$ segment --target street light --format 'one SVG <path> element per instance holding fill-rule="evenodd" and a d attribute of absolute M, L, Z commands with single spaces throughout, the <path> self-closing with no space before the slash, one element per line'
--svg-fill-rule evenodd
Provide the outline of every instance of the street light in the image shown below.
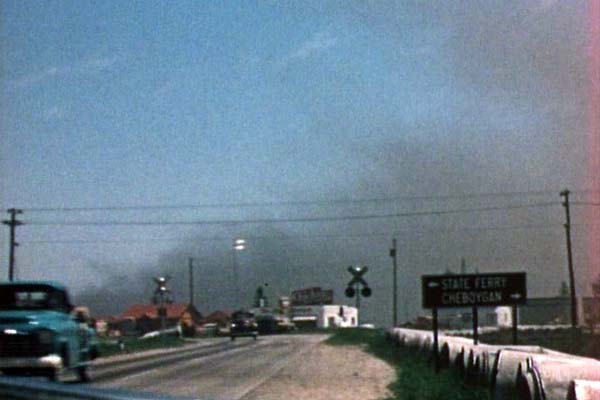
<path fill-rule="evenodd" d="M 246 241 L 241 238 L 236 238 L 233 242 L 233 247 L 234 253 L 233 251 L 234 263 L 234 282 L 236 294 L 235 293 L 236 304 L 236 308 L 240 303 L 240 294 L 241 288 L 240 290 L 239 274 L 238 269 L 239 269 L 237 252 L 245 250 L 245 245 Z"/>
<path fill-rule="evenodd" d="M 243 239 L 239 238 L 234 240 L 234 248 L 236 251 L 240 251 L 245 249 L 245 245 L 246 241 Z"/>

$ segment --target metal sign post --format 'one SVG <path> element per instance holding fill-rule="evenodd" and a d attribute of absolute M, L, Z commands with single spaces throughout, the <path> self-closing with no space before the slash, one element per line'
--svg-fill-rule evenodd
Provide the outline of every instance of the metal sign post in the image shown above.
<path fill-rule="evenodd" d="M 349 266 L 348 270 L 353 276 L 349 282 L 345 291 L 345 295 L 350 298 L 356 296 L 356 305 L 357 311 L 360 307 L 360 296 L 369 297 L 371 294 L 371 290 L 366 282 L 362 276 L 368 271 L 368 267 L 353 267 Z M 361 284 L 363 286 L 361 291 L 360 287 Z"/>
<path fill-rule="evenodd" d="M 473 340 L 475 345 L 477 345 L 479 340 L 478 335 L 478 310 L 477 306 L 473 306 L 472 313 L 473 336 Z"/>
<path fill-rule="evenodd" d="M 519 273 L 499 273 L 447 275 L 428 275 L 422 276 L 422 292 L 423 308 L 436 310 L 433 315 L 437 316 L 437 308 L 473 307 L 473 332 L 474 344 L 478 344 L 478 307 L 508 305 L 513 306 L 513 340 L 516 344 L 516 319 L 517 305 L 526 303 L 527 296 L 526 283 L 526 275 L 523 271 Z M 437 328 L 437 318 L 433 321 Z"/>
<path fill-rule="evenodd" d="M 512 327 L 513 345 L 517 345 L 518 343 L 518 307 L 516 304 L 512 306 Z"/>
<path fill-rule="evenodd" d="M 433 351 L 434 365 L 435 371 L 437 374 L 440 370 L 439 359 L 438 332 L 438 309 L 434 307 L 432 310 L 433 328 Z"/>

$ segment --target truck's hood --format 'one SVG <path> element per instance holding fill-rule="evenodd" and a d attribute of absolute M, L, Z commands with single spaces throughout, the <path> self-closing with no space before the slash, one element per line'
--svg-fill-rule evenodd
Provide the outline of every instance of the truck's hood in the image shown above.
<path fill-rule="evenodd" d="M 65 321 L 71 317 L 67 314 L 55 311 L 36 310 L 34 311 L 0 311 L 0 329 L 12 328 L 17 329 L 35 329 L 45 327 L 56 326 L 57 322 L 61 321 Z"/>

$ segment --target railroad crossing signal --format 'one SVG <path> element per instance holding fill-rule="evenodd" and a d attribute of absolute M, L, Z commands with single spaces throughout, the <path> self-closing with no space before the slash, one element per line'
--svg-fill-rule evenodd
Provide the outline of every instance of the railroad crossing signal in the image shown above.
<path fill-rule="evenodd" d="M 353 278 L 349 281 L 348 286 L 345 291 L 345 295 L 350 298 L 356 295 L 359 296 L 368 297 L 373 293 L 369 287 L 367 282 L 363 279 L 363 275 L 368 271 L 368 267 L 364 266 L 365 267 L 348 267 L 348 271 L 352 274 Z M 362 288 L 358 294 L 359 285 L 362 285 Z"/>

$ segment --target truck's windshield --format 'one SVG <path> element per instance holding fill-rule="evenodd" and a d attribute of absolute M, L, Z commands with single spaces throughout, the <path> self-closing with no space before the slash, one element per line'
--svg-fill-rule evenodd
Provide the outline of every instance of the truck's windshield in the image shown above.
<path fill-rule="evenodd" d="M 53 310 L 67 312 L 71 309 L 65 293 L 52 287 L 43 285 L 19 285 L 4 287 L 0 292 L 0 310 Z"/>

